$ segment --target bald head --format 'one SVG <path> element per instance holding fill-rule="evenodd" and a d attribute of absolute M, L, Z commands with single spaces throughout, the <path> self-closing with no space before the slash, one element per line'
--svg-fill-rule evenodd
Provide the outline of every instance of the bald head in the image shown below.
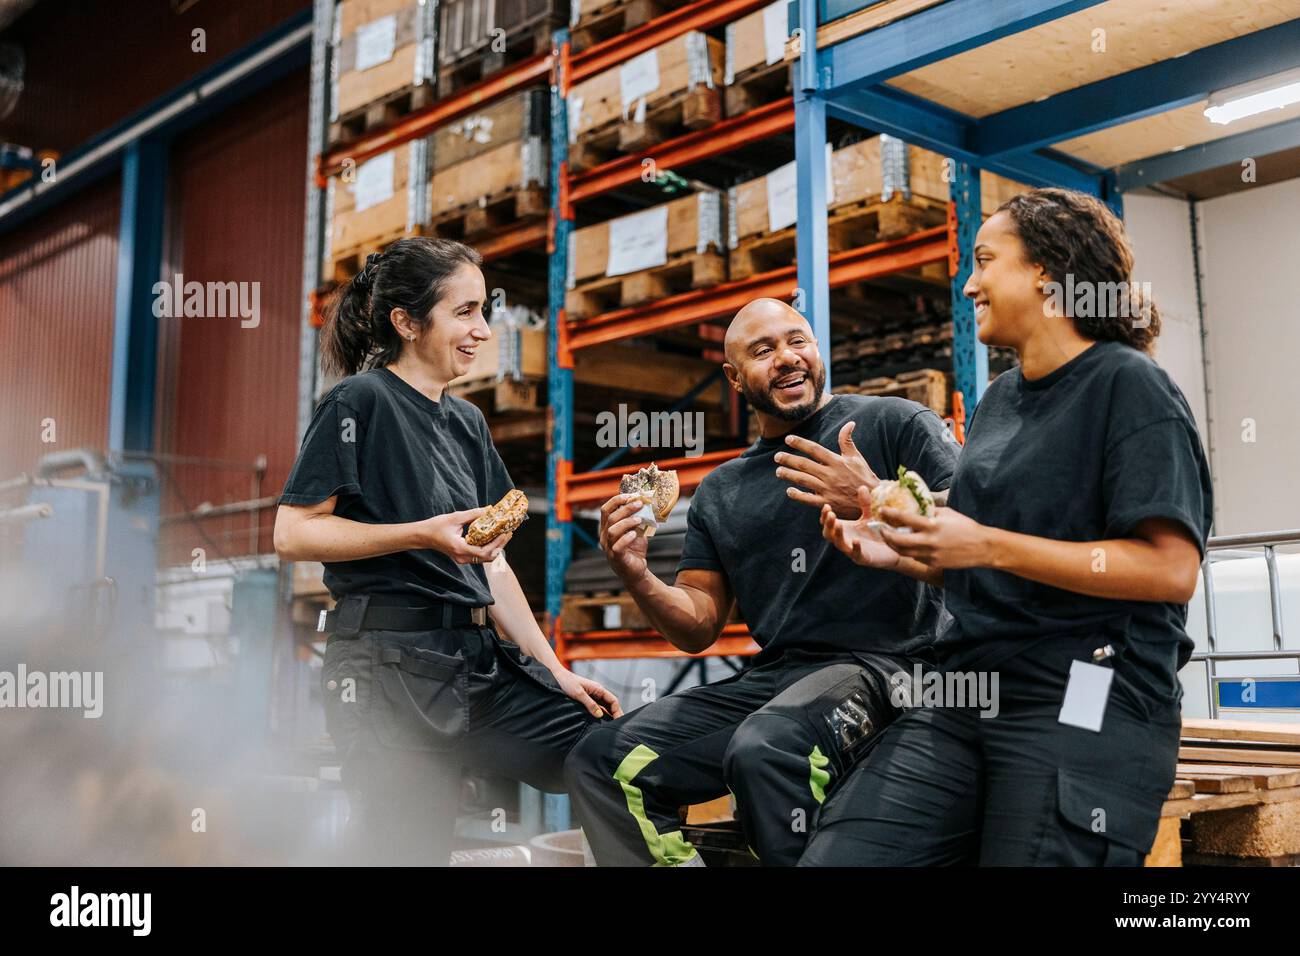
<path fill-rule="evenodd" d="M 728 327 L 724 339 L 724 349 L 728 362 L 739 367 L 745 356 L 756 342 L 765 339 L 784 338 L 789 331 L 798 329 L 811 339 L 812 335 L 811 327 L 803 315 L 786 303 L 774 298 L 758 298 L 744 305 L 737 313 Z"/>

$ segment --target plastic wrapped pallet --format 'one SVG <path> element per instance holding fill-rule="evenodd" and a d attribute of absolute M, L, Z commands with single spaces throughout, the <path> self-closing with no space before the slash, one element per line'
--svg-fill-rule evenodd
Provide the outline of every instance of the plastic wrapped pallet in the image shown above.
<path fill-rule="evenodd" d="M 572 146 L 570 158 L 571 168 L 585 168 L 606 157 L 584 158 L 582 147 L 590 145 L 610 150 L 631 151 L 658 141 L 678 128 L 700 129 L 713 124 L 722 116 L 720 91 L 723 77 L 723 43 L 698 31 L 689 31 L 626 62 L 574 85 L 569 94 L 569 135 Z"/>
<path fill-rule="evenodd" d="M 418 231 L 428 217 L 428 140 L 419 139 L 356 165 L 345 165 L 343 172 L 330 179 L 327 195 L 327 235 L 325 260 L 334 272 L 347 273 L 334 281 L 342 281 L 358 269 L 357 260 L 405 234 Z"/>
<path fill-rule="evenodd" d="M 433 61 L 434 5 L 413 0 L 340 0 L 335 19 L 331 120 L 336 121 L 362 108 L 415 87 L 426 87 L 434 78 Z"/>
<path fill-rule="evenodd" d="M 506 212 L 511 222 L 546 213 L 548 202 L 544 191 L 548 182 L 549 130 L 549 92 L 541 88 L 516 94 L 438 130 L 432 139 L 431 219 L 436 223 L 444 216 L 501 198 L 515 196 L 515 203 Z"/>

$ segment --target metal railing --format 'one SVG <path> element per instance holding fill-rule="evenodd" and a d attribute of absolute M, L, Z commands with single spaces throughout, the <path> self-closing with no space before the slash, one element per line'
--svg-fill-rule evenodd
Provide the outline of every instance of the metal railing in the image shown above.
<path fill-rule="evenodd" d="M 1207 670 L 1207 692 L 1210 716 L 1215 719 L 1220 712 L 1216 683 L 1216 663 L 1223 661 L 1291 659 L 1300 667 L 1300 649 L 1284 649 L 1281 591 L 1275 548 L 1282 545 L 1300 545 L 1300 530 L 1280 531 L 1212 537 L 1207 544 L 1207 554 L 1202 564 L 1208 651 L 1193 653 L 1191 661 L 1205 661 Z M 1267 570 L 1272 628 L 1272 650 L 1219 652 L 1213 584 L 1212 565 L 1215 561 L 1258 557 L 1257 549 L 1262 548 Z"/>

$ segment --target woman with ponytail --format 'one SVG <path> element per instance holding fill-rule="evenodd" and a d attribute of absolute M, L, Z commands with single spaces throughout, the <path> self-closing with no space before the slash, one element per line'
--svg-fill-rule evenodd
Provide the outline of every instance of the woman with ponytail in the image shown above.
<path fill-rule="evenodd" d="M 971 863 L 987 865 L 1137 865 L 1152 843 L 1165 797 L 1174 780 L 1181 724 L 1179 672 L 1193 649 L 1184 625 L 1213 516 L 1210 476 L 1192 415 L 1180 390 L 1149 355 L 1160 327 L 1158 312 L 1132 276 L 1133 254 L 1121 223 L 1100 201 L 1064 189 L 1038 189 L 1009 200 L 979 229 L 966 294 L 974 303 L 980 341 L 1016 349 L 1021 364 L 994 380 L 978 405 L 943 508 L 925 518 L 883 508 L 883 528 L 822 513 L 824 534 L 859 564 L 895 570 L 943 588 L 951 622 L 941 637 L 943 687 L 970 690 L 936 702 L 927 688 L 825 805 L 801 865 Z"/>
<path fill-rule="evenodd" d="M 478 253 L 460 242 L 409 237 L 367 258 L 365 267 L 332 300 L 321 336 L 323 366 L 345 377 L 318 406 L 280 500 L 273 539 L 282 560 L 323 562 L 325 582 L 337 604 L 320 622 L 329 635 L 322 672 L 327 727 L 342 758 L 344 783 L 357 793 L 350 822 L 357 859 L 375 863 L 448 864 L 463 765 L 522 780 L 545 791 L 561 792 L 566 753 L 595 719 L 622 714 L 614 694 L 562 667 L 541 630 L 504 555 L 510 533 L 477 547 L 467 542 L 462 530 L 514 487 L 477 407 L 446 392 L 448 384 L 466 373 L 491 333 L 484 315 L 486 292 Z"/>

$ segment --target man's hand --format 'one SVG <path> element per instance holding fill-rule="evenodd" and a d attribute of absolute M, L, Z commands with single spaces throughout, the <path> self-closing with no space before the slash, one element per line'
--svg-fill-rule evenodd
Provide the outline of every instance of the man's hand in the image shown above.
<path fill-rule="evenodd" d="M 884 542 L 880 534 L 869 526 L 870 517 L 870 500 L 868 490 L 864 487 L 859 489 L 860 517 L 853 521 L 837 518 L 829 504 L 823 505 L 820 516 L 823 536 L 856 563 L 866 567 L 889 569 L 895 568 L 899 563 L 900 555 Z"/>
<path fill-rule="evenodd" d="M 820 508 L 828 504 L 839 518 L 857 519 L 864 513 L 857 490 L 864 485 L 869 493 L 880 482 L 850 437 L 856 423 L 850 421 L 841 428 L 838 436 L 840 455 L 808 439 L 792 435 L 786 437 L 787 446 L 803 454 L 776 453 L 777 476 L 793 484 L 786 492 L 792 499 Z"/>
<path fill-rule="evenodd" d="M 643 520 L 637 516 L 643 505 L 641 498 L 620 494 L 609 499 L 601 508 L 599 544 L 611 567 L 626 587 L 630 587 L 644 577 L 648 570 L 646 558 L 649 538 L 636 532 Z"/>

